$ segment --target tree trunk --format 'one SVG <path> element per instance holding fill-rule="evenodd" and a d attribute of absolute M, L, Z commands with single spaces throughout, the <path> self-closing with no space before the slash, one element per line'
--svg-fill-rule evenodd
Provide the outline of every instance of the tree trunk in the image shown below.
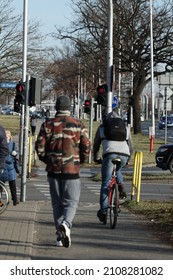
<path fill-rule="evenodd" d="M 141 111 L 141 99 L 140 95 L 135 95 L 137 96 L 134 96 L 133 114 L 133 120 L 134 134 L 141 133 L 141 121 L 140 117 Z"/>
<path fill-rule="evenodd" d="M 140 74 L 136 74 L 135 78 L 134 76 L 134 81 L 133 86 L 134 84 L 133 94 L 134 98 L 133 109 L 133 122 L 134 134 L 142 133 L 141 132 L 141 120 L 140 116 L 141 112 L 141 95 L 145 86 L 146 76 L 146 72 L 141 70 Z"/>

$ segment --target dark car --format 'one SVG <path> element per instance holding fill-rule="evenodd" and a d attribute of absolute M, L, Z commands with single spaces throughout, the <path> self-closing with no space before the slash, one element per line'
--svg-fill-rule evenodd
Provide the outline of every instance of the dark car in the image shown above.
<path fill-rule="evenodd" d="M 156 166 L 162 169 L 162 170 L 166 170 L 169 169 L 172 174 L 173 172 L 173 144 L 167 144 L 160 146 L 157 151 L 155 158 L 156 162 Z"/>
<path fill-rule="evenodd" d="M 164 116 L 160 118 L 159 127 L 159 129 L 164 129 L 165 127 L 166 117 Z M 173 117 L 171 116 L 167 116 L 167 128 L 173 128 Z"/>

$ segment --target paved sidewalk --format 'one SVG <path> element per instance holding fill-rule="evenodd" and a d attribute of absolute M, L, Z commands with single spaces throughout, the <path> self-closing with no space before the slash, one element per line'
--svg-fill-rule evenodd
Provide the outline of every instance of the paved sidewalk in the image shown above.
<path fill-rule="evenodd" d="M 24 203 L 20 202 L 18 206 L 13 206 L 12 201 L 9 205 L 7 209 L 0 217 L 0 260 L 20 260 L 31 259 L 32 251 L 33 236 L 35 219 L 36 215 L 37 205 L 38 202 L 34 201 L 24 202 Z"/>

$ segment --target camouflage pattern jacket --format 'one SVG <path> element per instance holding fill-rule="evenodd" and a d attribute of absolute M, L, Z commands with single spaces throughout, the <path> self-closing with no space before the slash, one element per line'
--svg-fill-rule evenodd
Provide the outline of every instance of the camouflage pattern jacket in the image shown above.
<path fill-rule="evenodd" d="M 70 116 L 70 111 L 61 111 L 56 114 L 55 118 L 50 119 L 42 124 L 38 136 L 35 147 L 39 158 L 42 161 L 46 164 L 46 170 L 49 176 L 55 177 L 60 176 L 68 179 L 79 178 L 80 167 L 80 163 L 84 163 L 88 157 L 90 152 L 91 146 L 90 140 L 88 136 L 88 133 L 84 125 L 81 121 Z"/>

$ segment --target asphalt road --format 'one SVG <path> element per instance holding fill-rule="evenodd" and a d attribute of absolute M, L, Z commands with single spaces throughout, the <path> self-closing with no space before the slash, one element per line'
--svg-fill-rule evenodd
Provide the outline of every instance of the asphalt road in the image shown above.
<path fill-rule="evenodd" d="M 159 129 L 158 121 L 156 121 L 155 124 L 155 138 L 157 139 L 161 139 L 165 141 L 167 142 L 165 143 L 173 143 L 173 129 L 169 128 L 166 132 L 165 129 Z M 149 135 L 149 127 L 151 126 L 151 122 L 149 121 L 143 121 L 145 122 L 141 122 L 141 128 L 143 133 L 147 135 Z"/>
<path fill-rule="evenodd" d="M 26 200 L 50 200 L 49 188 L 47 180 L 47 175 L 44 167 L 40 167 L 37 171 L 33 173 L 35 175 L 28 179 L 27 178 L 26 193 Z M 162 199 L 172 198 L 173 199 L 172 195 L 173 189 L 172 183 L 164 182 L 152 182 L 154 181 L 149 182 L 141 181 L 141 195 L 143 198 Z M 80 180 L 85 182 L 88 178 L 89 182 L 88 190 L 87 198 L 91 192 L 93 194 L 95 190 L 99 190 L 94 194 L 99 196 L 100 182 L 94 182 L 89 178 L 95 173 L 100 172 L 99 169 L 82 169 L 81 175 L 82 179 Z M 158 172 L 171 173 L 168 171 L 163 171 L 155 167 L 150 168 L 143 168 L 143 172 L 151 174 L 153 173 L 158 174 Z M 21 183 L 19 177 L 17 180 L 17 189 L 18 197 L 20 197 L 21 187 L 20 188 Z M 126 182 L 126 189 L 130 198 L 131 188 L 131 182 Z M 122 172 L 130 173 L 133 171 L 128 168 Z M 98 203 L 98 197 L 91 196 L 91 200 L 95 199 Z"/>

